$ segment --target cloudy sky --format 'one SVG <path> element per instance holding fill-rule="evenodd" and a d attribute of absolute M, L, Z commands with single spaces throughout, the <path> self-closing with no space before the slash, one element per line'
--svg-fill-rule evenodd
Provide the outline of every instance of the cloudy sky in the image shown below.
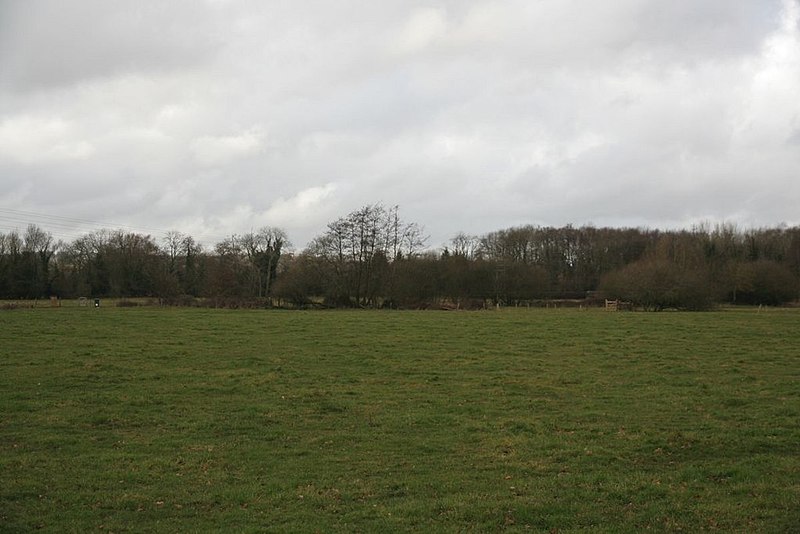
<path fill-rule="evenodd" d="M 180 230 L 208 243 L 266 225 L 284 227 L 298 249 L 324 230 L 326 223 L 368 203 L 398 204 L 405 219 L 425 225 L 432 247 L 444 243 L 457 232 L 482 233 L 519 224 L 682 227 L 701 221 L 731 221 L 744 227 L 800 223 L 800 2 L 796 0 L 559 0 L 330 2 L 326 1 L 0 0 L 0 232 L 38 222 L 66 241 L 97 223 L 110 227 L 123 226 L 159 237 L 169 229 Z"/>

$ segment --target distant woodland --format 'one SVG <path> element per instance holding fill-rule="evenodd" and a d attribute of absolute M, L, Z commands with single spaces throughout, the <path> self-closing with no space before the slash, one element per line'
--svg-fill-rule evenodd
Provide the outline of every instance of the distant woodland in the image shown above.
<path fill-rule="evenodd" d="M 23 232 L 0 233 L 0 299 L 16 299 L 100 297 L 130 298 L 145 297 L 176 305 L 319 307 L 456 308 L 527 305 L 556 300 L 577 300 L 589 303 L 616 298 L 646 310 L 678 309 L 704 310 L 721 303 L 779 305 L 798 301 L 800 289 L 800 226 L 741 230 L 732 224 L 704 225 L 681 231 L 622 228 L 519 226 L 478 235 L 455 234 L 445 248 L 429 251 L 422 226 L 401 220 L 398 209 L 375 204 L 364 207 L 334 221 L 302 251 L 291 252 L 289 238 L 282 229 L 266 227 L 258 231 L 232 236 L 205 250 L 192 236 L 173 231 L 159 237 L 117 230 L 102 230 L 88 233 L 71 242 L 56 241 L 49 232 L 33 224 Z"/>

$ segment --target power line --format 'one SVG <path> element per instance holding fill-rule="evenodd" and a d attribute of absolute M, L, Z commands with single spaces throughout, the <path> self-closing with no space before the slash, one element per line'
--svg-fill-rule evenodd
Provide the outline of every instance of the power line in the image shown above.
<path fill-rule="evenodd" d="M 163 235 L 173 230 L 143 226 L 135 226 L 71 217 L 47 214 L 4 207 L 0 207 L 0 222 L 25 225 L 32 224 L 48 227 L 54 227 L 61 230 L 60 236 L 74 239 L 82 236 L 91 231 L 114 229 L 128 230 L 139 233 L 150 233 Z M 227 236 L 209 235 L 203 235 L 191 236 L 207 242 L 216 242 L 224 240 Z M 10 231 L 17 230 L 16 226 L 10 229 L 6 223 L 6 229 Z M 55 236 L 57 232 L 51 232 Z"/>
<path fill-rule="evenodd" d="M 136 227 L 107 222 L 103 222 L 91 220 L 69 217 L 46 214 L 8 208 L 0 207 L 0 212 L 5 212 L 14 215 L 29 217 L 35 217 L 48 220 L 57 221 L 62 221 L 87 225 L 103 226 L 104 227 L 127 228 L 135 230 L 163 231 L 161 229 L 144 227 L 145 226 Z"/>

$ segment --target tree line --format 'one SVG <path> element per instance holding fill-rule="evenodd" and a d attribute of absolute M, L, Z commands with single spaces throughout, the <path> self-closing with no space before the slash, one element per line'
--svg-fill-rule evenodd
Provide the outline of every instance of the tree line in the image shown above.
<path fill-rule="evenodd" d="M 732 224 L 700 225 L 688 230 L 667 231 L 637 228 L 551 227 L 529 225 L 498 230 L 482 235 L 457 234 L 439 250 L 428 249 L 422 226 L 402 220 L 398 208 L 376 204 L 363 207 L 333 221 L 303 251 L 293 252 L 286 231 L 271 227 L 229 237 L 207 249 L 191 236 L 174 230 L 159 238 L 121 230 L 100 230 L 85 234 L 71 242 L 56 241 L 49 232 L 33 224 L 23 232 L 0 233 L 0 299 L 14 299 L 98 297 L 152 297 L 170 303 L 225 305 L 425 308 L 436 307 L 472 308 L 499 305 L 523 305 L 550 299 L 619 299 L 645 309 L 708 309 L 719 303 L 778 305 L 798 300 L 800 289 L 800 226 L 741 230 Z"/>

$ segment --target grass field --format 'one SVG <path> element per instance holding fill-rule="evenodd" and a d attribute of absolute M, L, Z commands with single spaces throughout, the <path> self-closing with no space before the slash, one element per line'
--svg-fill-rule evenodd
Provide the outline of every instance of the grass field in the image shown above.
<path fill-rule="evenodd" d="M 696 531 L 787 532 L 800 530 L 800 312 L 778 310 L 656 314 L 566 310 L 510 310 L 477 312 L 271 311 L 78 307 L 0 311 L 0 531 L 275 532 L 500 531 Z"/>

